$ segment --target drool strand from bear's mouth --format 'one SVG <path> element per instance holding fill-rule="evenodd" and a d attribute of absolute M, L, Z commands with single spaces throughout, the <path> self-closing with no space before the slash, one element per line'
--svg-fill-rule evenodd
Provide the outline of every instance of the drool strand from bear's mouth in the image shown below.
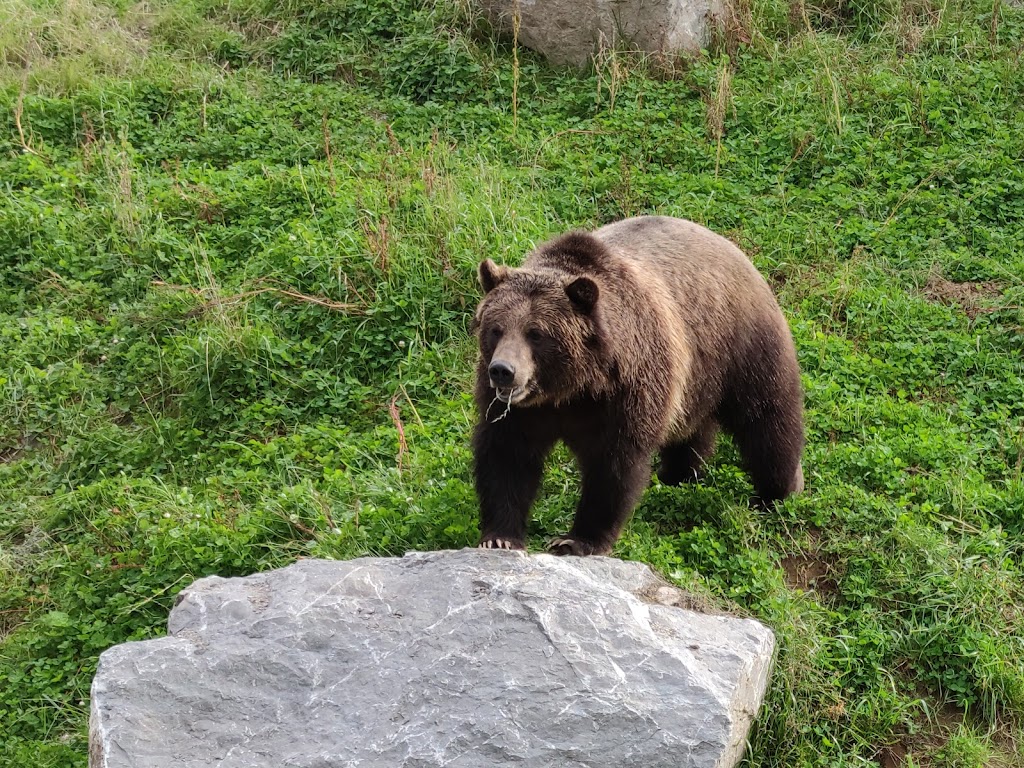
<path fill-rule="evenodd" d="M 504 411 L 494 419 L 489 422 L 491 423 L 496 423 L 506 417 L 510 412 L 512 405 L 512 398 L 515 392 L 515 389 L 510 389 L 506 400 L 502 400 L 500 397 L 497 388 L 495 397 L 488 406 L 484 417 L 487 421 L 491 408 L 495 402 L 504 402 L 506 406 Z"/>

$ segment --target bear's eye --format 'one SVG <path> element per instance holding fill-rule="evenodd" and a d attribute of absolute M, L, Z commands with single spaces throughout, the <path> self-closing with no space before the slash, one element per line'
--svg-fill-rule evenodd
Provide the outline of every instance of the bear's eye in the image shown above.
<path fill-rule="evenodd" d="M 541 341 L 544 337 L 544 333 L 538 329 L 534 328 L 530 328 L 526 333 L 526 338 L 531 342 L 537 342 Z"/>
<path fill-rule="evenodd" d="M 496 341 L 502 337 L 503 332 L 500 328 L 496 327 L 492 327 L 489 332 L 491 339 Z"/>

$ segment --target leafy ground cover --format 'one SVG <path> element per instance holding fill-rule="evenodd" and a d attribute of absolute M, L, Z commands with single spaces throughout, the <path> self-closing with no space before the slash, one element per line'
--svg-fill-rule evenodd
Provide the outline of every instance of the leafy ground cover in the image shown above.
<path fill-rule="evenodd" d="M 14 766 L 85 766 L 88 687 L 99 652 L 115 642 L 159 636 L 176 592 L 198 576 L 243 574 L 311 556 L 340 558 L 474 544 L 476 532 L 468 447 L 475 264 L 485 255 L 514 264 L 533 243 L 562 230 L 652 211 L 695 219 L 736 240 L 774 284 L 793 327 L 806 382 L 808 493 L 765 515 L 747 509 L 748 486 L 726 441 L 701 488 L 651 488 L 615 552 L 771 624 L 780 639 L 777 669 L 746 758 L 749 766 L 1024 766 L 1024 563 L 1024 10 L 1003 0 L 755 0 L 740 2 L 725 34 L 706 55 L 680 62 L 607 51 L 587 74 L 548 70 L 534 55 L 493 38 L 465 6 L 421 0 L 160 0 L 0 0 L 0 764 Z M 534 547 L 567 526 L 577 485 L 570 457 L 555 455 L 530 529 Z"/>

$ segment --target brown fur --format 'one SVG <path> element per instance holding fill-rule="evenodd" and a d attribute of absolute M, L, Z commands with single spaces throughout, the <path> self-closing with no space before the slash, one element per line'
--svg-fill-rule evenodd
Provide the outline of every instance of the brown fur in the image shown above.
<path fill-rule="evenodd" d="M 486 293 L 474 317 L 480 349 L 475 395 L 480 417 L 474 437 L 476 487 L 481 506 L 481 547 L 523 548 L 530 506 L 539 487 L 544 461 L 556 441 L 561 440 L 576 454 L 582 477 L 582 492 L 572 531 L 552 543 L 552 551 L 564 554 L 608 553 L 650 479 L 650 456 L 660 451 L 659 478 L 673 484 L 696 479 L 713 450 L 719 427 L 733 435 L 761 503 L 769 505 L 804 487 L 800 458 L 803 446 L 802 397 L 797 360 L 789 329 L 770 288 L 743 253 L 729 241 L 692 222 L 665 217 L 640 217 L 611 224 L 592 233 L 572 232 L 545 243 L 529 255 L 520 269 L 503 268 L 486 259 L 480 266 L 480 281 Z"/>

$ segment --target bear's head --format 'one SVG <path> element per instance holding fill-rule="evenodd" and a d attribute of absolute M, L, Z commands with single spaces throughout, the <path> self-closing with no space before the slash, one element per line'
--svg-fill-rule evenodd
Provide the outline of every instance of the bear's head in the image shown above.
<path fill-rule="evenodd" d="M 500 401 L 509 405 L 526 406 L 565 402 L 592 385 L 598 374 L 601 339 L 599 315 L 600 290 L 597 282 L 589 276 L 568 273 L 559 269 L 516 269 L 497 265 L 489 258 L 479 265 L 479 280 L 485 294 L 476 311 L 474 322 L 481 356 L 479 372 Z"/>

